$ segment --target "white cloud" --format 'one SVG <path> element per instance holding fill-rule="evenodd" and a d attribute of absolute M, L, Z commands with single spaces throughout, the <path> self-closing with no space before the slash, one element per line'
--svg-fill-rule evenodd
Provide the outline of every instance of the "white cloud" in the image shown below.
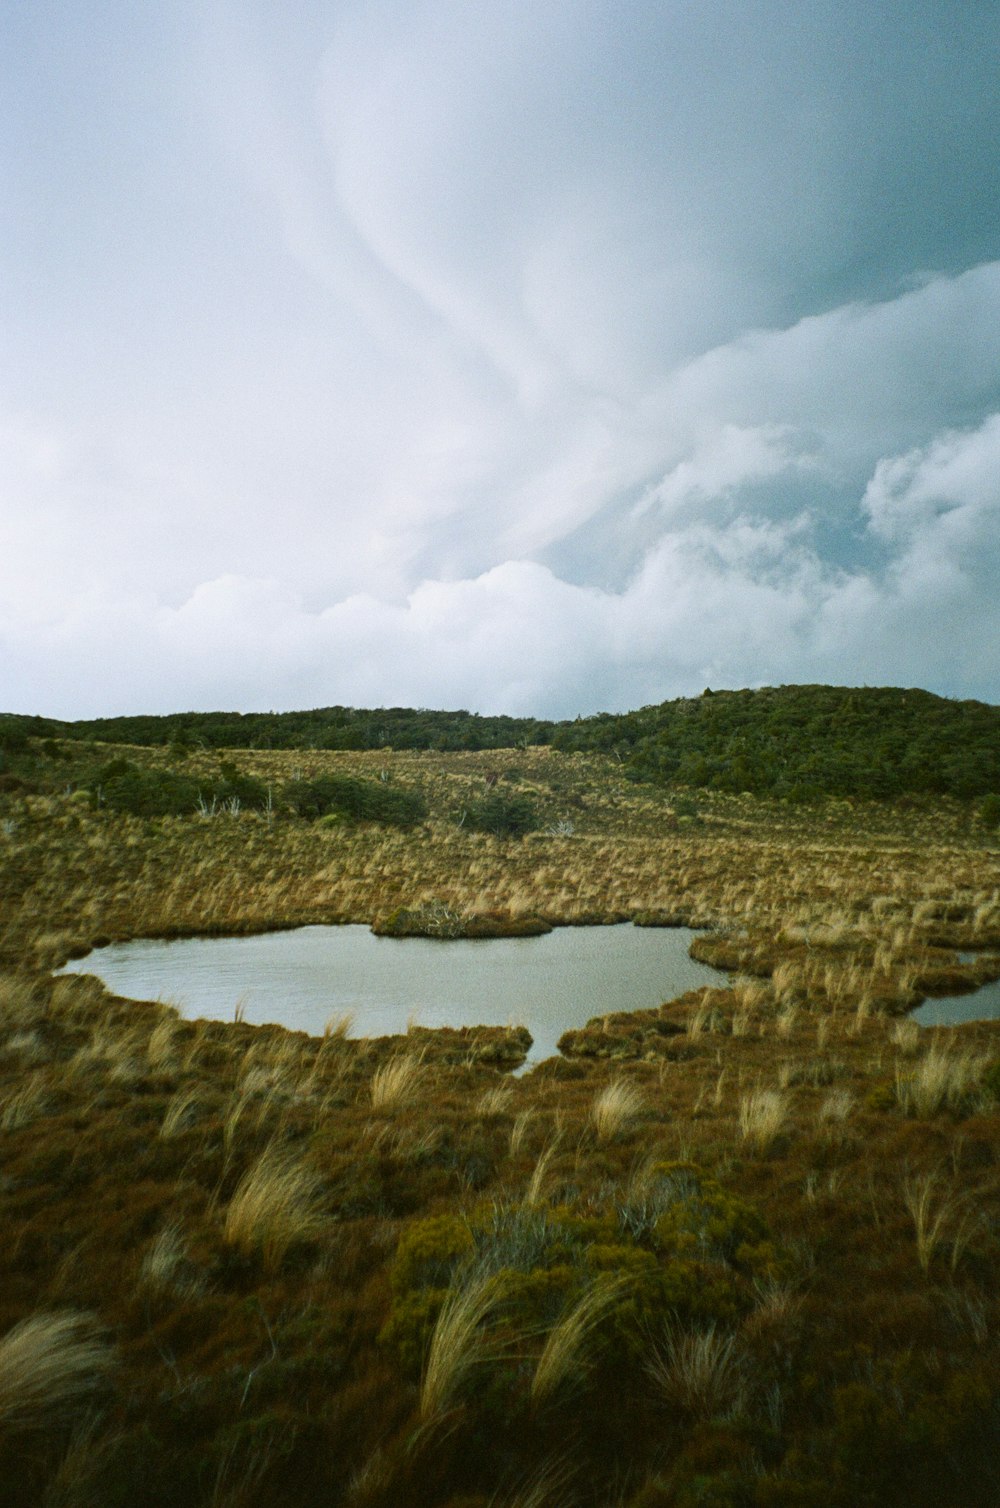
<path fill-rule="evenodd" d="M 951 18 L 948 55 L 926 51 L 940 18 L 915 0 L 904 33 L 870 7 L 810 7 L 789 27 L 786 8 L 636 3 L 625 18 L 592 0 L 466 5 L 457 0 L 292 0 L 279 16 L 253 1 L 213 0 L 191 32 L 191 13 L 165 0 L 159 26 L 102 53 L 102 17 L 83 26 L 44 4 L 24 24 L 74 61 L 74 91 L 47 75 L 11 162 L 11 231 L 0 254 L 8 302 L 0 417 L 0 705 L 78 712 L 136 707 L 406 702 L 572 713 L 722 685 L 781 679 L 902 680 L 995 696 L 997 423 L 1000 396 L 1000 263 L 994 220 L 996 98 L 978 12 Z M 98 60 L 107 90 L 78 87 Z M 70 182 L 65 145 L 79 139 Z M 123 155 L 132 134 L 151 150 Z"/>

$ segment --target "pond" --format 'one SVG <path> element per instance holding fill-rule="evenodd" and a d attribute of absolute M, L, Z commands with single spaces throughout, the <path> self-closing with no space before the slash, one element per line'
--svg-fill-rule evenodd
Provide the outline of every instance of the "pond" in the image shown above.
<path fill-rule="evenodd" d="M 956 1025 L 976 1021 L 1000 1019 L 1000 980 L 979 987 L 975 992 L 956 996 L 929 999 L 912 1012 L 913 1018 L 922 1026 Z"/>
<path fill-rule="evenodd" d="M 561 1033 L 608 1012 L 652 1007 L 701 985 L 726 986 L 728 976 L 687 956 L 693 932 L 685 928 L 641 928 L 625 925 L 558 928 L 539 937 L 477 940 L 376 937 L 365 925 L 315 926 L 252 936 L 133 941 L 110 945 L 70 964 L 60 972 L 96 974 L 117 996 L 174 1003 L 185 1017 L 232 1020 L 237 1004 L 250 1024 L 274 1023 L 319 1036 L 330 1017 L 353 1012 L 352 1037 L 374 1037 L 404 1033 L 410 1021 L 425 1027 L 524 1024 L 532 1034 L 531 1064 L 553 1055 Z"/>

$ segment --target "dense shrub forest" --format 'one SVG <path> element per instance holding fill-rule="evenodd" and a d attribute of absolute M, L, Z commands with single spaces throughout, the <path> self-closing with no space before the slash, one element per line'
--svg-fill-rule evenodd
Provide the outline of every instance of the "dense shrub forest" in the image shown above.
<path fill-rule="evenodd" d="M 284 713 L 194 713 L 65 722 L 39 717 L 0 718 L 0 759 L 9 762 L 29 738 L 170 746 L 176 756 L 194 748 L 227 748 L 346 750 L 385 749 L 479 750 L 548 744 L 564 752 L 601 752 L 616 756 L 631 779 L 808 801 L 827 794 L 886 800 L 906 794 L 934 794 L 969 799 L 1000 793 L 1000 707 L 972 701 L 952 701 L 918 689 L 833 687 L 808 685 L 703 693 L 620 714 L 603 714 L 561 722 L 406 708 L 354 709 L 339 707 Z"/>

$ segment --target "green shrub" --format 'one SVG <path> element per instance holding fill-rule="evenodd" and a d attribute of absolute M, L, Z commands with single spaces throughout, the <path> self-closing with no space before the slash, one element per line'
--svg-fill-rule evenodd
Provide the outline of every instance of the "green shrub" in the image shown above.
<path fill-rule="evenodd" d="M 241 808 L 253 810 L 264 810 L 269 804 L 269 790 L 264 782 L 241 771 L 233 763 L 224 761 L 220 767 L 220 780 L 211 785 L 211 794 L 220 802 L 225 803 L 238 802 Z"/>
<path fill-rule="evenodd" d="M 115 811 L 139 817 L 176 816 L 190 814 L 197 810 L 200 791 L 197 781 L 162 770 L 141 770 L 122 760 L 115 760 L 109 768 L 115 772 L 101 780 L 98 787 L 98 803 Z"/>
<path fill-rule="evenodd" d="M 465 807 L 461 825 L 473 831 L 485 832 L 502 837 L 519 837 L 539 827 L 539 819 L 533 803 L 529 798 L 493 791 Z"/>
<path fill-rule="evenodd" d="M 324 776 L 308 781 L 293 781 L 284 787 L 281 798 L 296 814 L 309 820 L 335 814 L 357 821 L 368 821 L 403 827 L 413 826 L 427 815 L 426 803 L 418 793 L 404 790 L 386 783 L 346 777 Z"/>
<path fill-rule="evenodd" d="M 28 737 L 22 726 L 12 718 L 0 718 L 0 753 L 10 755 L 27 753 L 30 747 Z"/>
<path fill-rule="evenodd" d="M 198 778 L 161 769 L 141 769 L 123 757 L 117 757 L 101 767 L 94 778 L 98 804 L 117 811 L 144 818 L 189 815 L 199 811 L 262 809 L 267 805 L 268 791 L 263 783 L 238 771 L 235 766 L 223 764 L 220 779 Z"/>
<path fill-rule="evenodd" d="M 1000 795 L 990 793 L 982 802 L 979 811 L 980 822 L 988 828 L 994 829 L 1000 826 Z"/>

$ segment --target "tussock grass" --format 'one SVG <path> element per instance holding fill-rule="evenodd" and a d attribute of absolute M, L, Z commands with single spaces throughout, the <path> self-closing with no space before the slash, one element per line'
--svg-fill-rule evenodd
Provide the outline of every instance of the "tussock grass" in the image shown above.
<path fill-rule="evenodd" d="M 594 1282 L 550 1330 L 533 1375 L 530 1392 L 532 1403 L 538 1407 L 580 1378 L 586 1364 L 586 1352 L 602 1320 L 626 1287 L 626 1280 L 604 1277 Z"/>
<path fill-rule="evenodd" d="M 177 1016 L 171 1012 L 158 1022 L 151 1031 L 146 1046 L 146 1059 L 151 1070 L 155 1072 L 165 1072 L 174 1070 L 178 1065 L 179 1060 L 178 1045 L 182 1034 Z"/>
<path fill-rule="evenodd" d="M 918 1261 L 921 1271 L 926 1275 L 937 1251 L 944 1241 L 949 1227 L 952 1233 L 952 1272 L 956 1267 L 973 1229 L 974 1219 L 967 1196 L 941 1189 L 939 1176 L 932 1172 L 906 1177 L 903 1186 L 903 1201 L 914 1223 Z"/>
<path fill-rule="evenodd" d="M 372 1111 L 379 1114 L 387 1114 L 412 1102 L 422 1081 L 425 1071 L 421 1055 L 406 1053 L 399 1055 L 377 1069 L 372 1076 L 369 1093 Z"/>
<path fill-rule="evenodd" d="M 178 1091 L 172 1098 L 168 1105 L 159 1129 L 159 1136 L 164 1139 L 170 1139 L 179 1135 L 192 1126 L 197 1119 L 201 1103 L 201 1096 L 197 1090 Z"/>
<path fill-rule="evenodd" d="M 476 1114 L 483 1119 L 491 1119 L 505 1114 L 508 1110 L 513 1097 L 513 1090 L 509 1084 L 502 1083 L 491 1087 L 482 1093 L 476 1105 Z"/>
<path fill-rule="evenodd" d="M 916 1021 L 909 1018 L 903 1018 L 892 1023 L 890 1036 L 893 1042 L 904 1056 L 915 1056 L 920 1048 L 922 1037 L 922 1030 Z"/>
<path fill-rule="evenodd" d="M 989 1060 L 964 1049 L 954 1049 L 934 1041 L 924 1056 L 908 1073 L 896 1069 L 896 1098 L 905 1114 L 923 1118 L 930 1117 L 945 1109 L 960 1110 L 981 1079 Z"/>
<path fill-rule="evenodd" d="M 486 1322 L 495 1311 L 502 1296 L 502 1284 L 496 1273 L 488 1269 L 469 1269 L 460 1285 L 450 1290 L 437 1318 L 429 1345 L 420 1388 L 419 1405 L 420 1418 L 425 1424 L 439 1417 L 450 1409 L 473 1374 L 490 1355 L 495 1346 L 486 1328 Z"/>
<path fill-rule="evenodd" d="M 824 1098 L 819 1108 L 818 1115 L 820 1122 L 843 1122 L 847 1120 L 851 1113 L 854 1106 L 854 1096 L 850 1090 L 840 1087 L 831 1090 Z"/>
<path fill-rule="evenodd" d="M 788 1124 L 788 1097 L 779 1091 L 759 1089 L 742 1096 L 739 1103 L 739 1125 L 741 1137 L 757 1151 L 763 1153 L 769 1151 Z"/>
<path fill-rule="evenodd" d="M 9 1090 L 0 1100 L 0 1130 L 9 1132 L 21 1129 L 31 1124 L 45 1114 L 49 1099 L 45 1077 L 37 1071 L 21 1084 Z"/>
<path fill-rule="evenodd" d="M 518 1113 L 512 1125 L 509 1143 L 510 1156 L 517 1156 L 525 1140 L 529 1128 L 535 1117 L 535 1112 L 531 1108 L 527 1108 Z"/>
<path fill-rule="evenodd" d="M 203 1286 L 190 1261 L 187 1247 L 179 1222 L 171 1221 L 155 1237 L 144 1254 L 139 1269 L 138 1279 L 140 1288 L 151 1293 L 171 1294 L 175 1297 L 197 1293 Z"/>
<path fill-rule="evenodd" d="M 619 1078 L 609 1082 L 597 1095 L 591 1105 L 589 1117 L 591 1125 L 599 1142 L 609 1142 L 621 1137 L 631 1128 L 645 1107 L 645 1099 L 640 1089 L 625 1079 Z"/>
<path fill-rule="evenodd" d="M 285 1149 L 272 1147 L 243 1175 L 226 1209 L 223 1227 L 224 1242 L 245 1255 L 259 1254 L 267 1271 L 277 1270 L 293 1246 L 315 1239 L 328 1223 L 321 1209 L 322 1181 L 316 1172 Z"/>
<path fill-rule="evenodd" d="M 324 1026 L 323 1037 L 325 1043 L 339 1043 L 347 1040 L 354 1026 L 356 1018 L 355 1012 L 349 1010 L 329 1016 Z"/>
<path fill-rule="evenodd" d="M 701 1330 L 668 1330 L 663 1343 L 655 1349 L 647 1364 L 647 1372 L 664 1401 L 688 1415 L 706 1421 L 736 1407 L 745 1384 L 745 1356 L 738 1347 L 735 1336 L 726 1334 L 712 1324 Z"/>
<path fill-rule="evenodd" d="M 112 1365 L 112 1353 L 93 1317 L 85 1313 L 68 1311 L 61 1313 L 40 1313 L 15 1325 L 0 1341 L 0 1430 L 18 1433 L 36 1428 L 45 1428 L 72 1415 L 102 1382 Z"/>
<path fill-rule="evenodd" d="M 537 1159 L 522 1201 L 527 1208 L 535 1208 L 546 1202 L 550 1166 L 558 1147 L 558 1135 L 542 1150 Z"/>

